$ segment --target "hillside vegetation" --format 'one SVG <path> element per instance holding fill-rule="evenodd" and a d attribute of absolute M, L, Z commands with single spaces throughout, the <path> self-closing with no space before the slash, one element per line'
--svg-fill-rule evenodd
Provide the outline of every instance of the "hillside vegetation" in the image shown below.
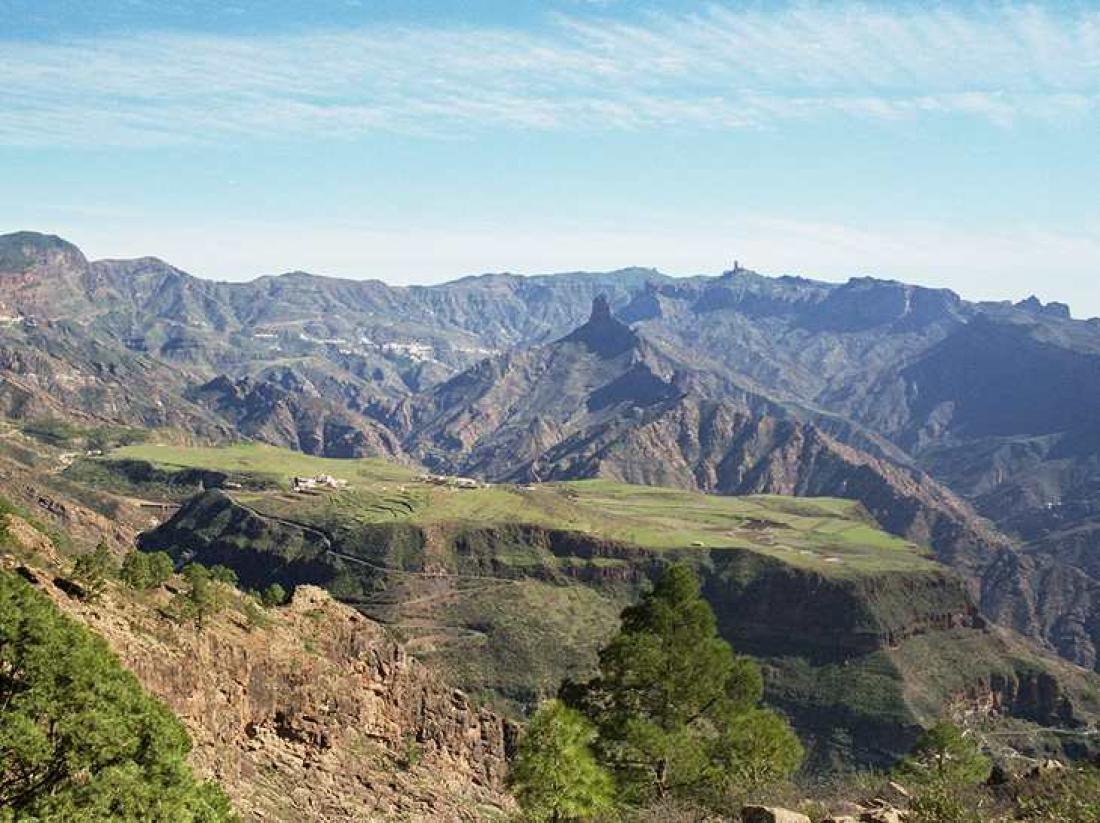
<path fill-rule="evenodd" d="M 201 469 L 233 478 L 243 486 L 274 485 L 272 492 L 242 491 L 233 496 L 242 503 L 275 516 L 287 515 L 312 525 L 346 529 L 358 525 L 413 523 L 422 526 L 463 523 L 487 527 L 520 523 L 560 531 L 575 531 L 647 549 L 742 549 L 781 559 L 786 563 L 830 574 L 884 570 L 932 569 L 934 565 L 916 545 L 882 532 L 854 501 L 826 498 L 795 498 L 764 495 L 721 497 L 600 480 L 555 482 L 539 484 L 494 484 L 470 489 L 421 481 L 418 471 L 376 459 L 342 460 L 319 458 L 255 443 L 225 448 L 187 448 L 151 445 L 123 447 L 112 452 L 108 461 L 143 461 L 163 470 Z M 348 480 L 352 487 L 338 494 L 287 495 L 291 477 L 324 474 Z M 114 472 L 126 480 L 125 464 Z"/>
<path fill-rule="evenodd" d="M 918 546 L 884 533 L 854 501 L 769 496 L 721 497 L 600 480 L 460 487 L 450 480 L 421 477 L 415 469 L 368 460 L 334 462 L 258 445 L 192 449 L 142 444 L 73 466 L 80 472 L 91 462 L 100 481 L 138 491 L 151 468 L 158 479 L 146 492 L 171 488 L 173 476 L 220 478 L 220 487 L 198 492 L 164 523 L 141 538 L 144 549 L 169 551 L 179 560 L 231 566 L 247 587 L 319 585 L 395 630 L 413 653 L 475 695 L 511 713 L 522 714 L 555 691 L 562 680 L 588 678 L 596 667 L 596 651 L 616 632 L 618 612 L 638 597 L 669 563 L 685 562 L 698 571 L 723 638 L 759 660 L 765 675 L 765 700 L 791 718 L 809 750 L 808 769 L 832 769 L 843 763 L 890 763 L 946 708 L 996 717 L 1011 716 L 1025 749 L 1060 751 L 1059 737 L 1045 728 L 1082 729 L 1100 708 L 1100 694 L 1081 671 L 1055 660 L 982 619 L 962 583 Z M 291 477 L 327 472 L 350 483 L 345 489 L 293 493 Z"/>
<path fill-rule="evenodd" d="M 185 729 L 164 705 L 144 692 L 135 677 L 123 668 L 103 640 L 58 611 L 50 601 L 14 572 L 0 567 L 0 822 L 23 823 L 78 820 L 90 823 L 234 823 L 237 818 L 219 787 L 196 780 L 186 761 L 191 744 Z"/>

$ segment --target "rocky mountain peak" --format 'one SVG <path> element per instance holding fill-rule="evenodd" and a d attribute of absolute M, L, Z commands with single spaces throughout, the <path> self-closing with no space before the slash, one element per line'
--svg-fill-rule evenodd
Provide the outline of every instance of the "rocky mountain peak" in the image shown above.
<path fill-rule="evenodd" d="M 77 247 L 56 236 L 24 231 L 0 236 L 0 303 L 4 308 L 4 314 L 16 313 L 39 319 L 56 319 L 87 314 L 91 308 L 88 297 L 89 284 L 86 280 L 89 263 Z"/>
<path fill-rule="evenodd" d="M 33 266 L 64 266 L 83 267 L 88 261 L 76 246 L 56 236 L 27 231 L 21 231 L 0 236 L 0 271 L 20 272 Z"/>
<path fill-rule="evenodd" d="M 1054 317 L 1065 319 L 1071 319 L 1071 311 L 1068 305 L 1058 302 L 1053 302 L 1045 304 L 1034 295 L 1016 303 L 1015 307 L 1034 315 L 1038 315 Z"/>
<path fill-rule="evenodd" d="M 20 263 L 21 267 L 40 261 L 55 259 L 64 259 L 68 262 L 83 264 L 87 262 L 84 255 L 75 245 L 52 234 L 44 234 L 34 231 L 17 231 L 10 234 L 0 234 L 0 268 L 10 271 L 14 271 L 13 263 Z"/>
<path fill-rule="evenodd" d="M 613 320 L 610 305 L 605 294 L 599 294 L 593 300 L 589 323 L 597 323 Z"/>
<path fill-rule="evenodd" d="M 638 337 L 630 327 L 616 318 L 612 314 L 609 302 L 605 295 L 601 294 L 594 298 L 589 321 L 558 342 L 567 343 L 581 343 L 594 353 L 605 359 L 617 356 L 635 347 L 638 342 Z"/>

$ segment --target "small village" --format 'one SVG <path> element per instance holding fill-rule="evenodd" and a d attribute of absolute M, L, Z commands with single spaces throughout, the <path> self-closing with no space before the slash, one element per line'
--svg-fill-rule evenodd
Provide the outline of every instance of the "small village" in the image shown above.
<path fill-rule="evenodd" d="M 417 476 L 416 480 L 423 483 L 460 489 L 471 489 L 486 488 L 491 484 L 472 478 L 459 476 L 443 475 L 426 473 Z"/>
<path fill-rule="evenodd" d="M 292 491 L 299 493 L 307 493 L 321 491 L 336 491 L 349 489 L 350 485 L 348 480 L 322 473 L 312 476 L 296 476 L 292 478 Z M 456 489 L 472 489 L 487 488 L 492 484 L 473 478 L 458 476 L 424 473 L 416 477 L 417 482 Z"/>
<path fill-rule="evenodd" d="M 349 483 L 346 479 L 336 478 L 331 475 L 322 473 L 317 475 L 308 477 L 302 476 L 296 476 L 292 478 L 292 490 L 299 493 L 314 491 L 328 491 L 343 490 L 349 488 Z"/>

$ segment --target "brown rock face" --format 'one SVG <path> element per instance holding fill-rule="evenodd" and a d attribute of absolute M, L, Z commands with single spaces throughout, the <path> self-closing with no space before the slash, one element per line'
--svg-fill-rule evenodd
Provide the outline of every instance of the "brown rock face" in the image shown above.
<path fill-rule="evenodd" d="M 262 625 L 249 628 L 239 613 L 227 610 L 203 631 L 165 619 L 159 611 L 116 590 L 92 606 L 72 600 L 43 579 L 39 584 L 65 609 L 102 635 L 146 688 L 166 702 L 186 724 L 196 744 L 192 759 L 199 772 L 221 781 L 246 820 L 335 822 L 373 820 L 464 821 L 482 819 L 489 809 L 508 810 L 512 803 L 502 787 L 508 753 L 515 736 L 515 727 L 492 712 L 474 706 L 464 694 L 450 688 L 404 652 L 380 626 L 313 587 L 300 586 L 288 607 L 269 611 Z"/>
<path fill-rule="evenodd" d="M 811 823 L 810 818 L 803 814 L 778 807 L 746 806 L 741 810 L 741 818 L 744 823 Z"/>

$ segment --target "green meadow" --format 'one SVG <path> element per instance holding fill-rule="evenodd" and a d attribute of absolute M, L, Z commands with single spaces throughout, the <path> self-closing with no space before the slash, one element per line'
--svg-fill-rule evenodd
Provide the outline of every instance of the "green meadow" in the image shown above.
<path fill-rule="evenodd" d="M 234 479 L 267 481 L 272 491 L 234 491 L 235 498 L 265 513 L 320 525 L 408 522 L 415 525 L 452 524 L 496 525 L 521 524 L 593 534 L 605 539 L 655 550 L 702 548 L 711 550 L 746 549 L 798 566 L 837 575 L 934 567 L 921 548 L 882 531 L 856 502 L 830 498 L 792 498 L 776 496 L 726 497 L 665 488 L 639 486 L 599 479 L 526 485 L 496 484 L 470 490 L 420 481 L 418 469 L 377 459 L 325 459 L 254 443 L 206 449 L 144 443 L 116 449 L 100 462 L 145 461 L 164 471 L 199 469 L 222 471 Z M 325 473 L 348 481 L 349 489 L 296 495 L 290 491 L 291 478 Z"/>

